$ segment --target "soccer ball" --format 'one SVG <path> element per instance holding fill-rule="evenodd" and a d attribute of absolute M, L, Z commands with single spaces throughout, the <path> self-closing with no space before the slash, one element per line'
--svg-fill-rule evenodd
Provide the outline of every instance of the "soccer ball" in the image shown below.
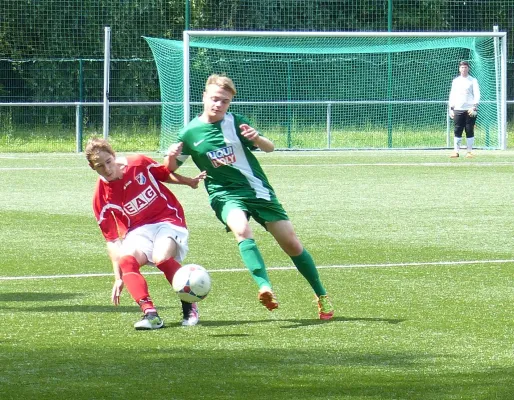
<path fill-rule="evenodd" d="M 211 280 L 208 271 L 202 266 L 194 264 L 189 264 L 181 267 L 174 275 L 172 285 L 174 290 L 182 301 L 192 303 L 201 301 L 207 296 L 211 288 Z"/>

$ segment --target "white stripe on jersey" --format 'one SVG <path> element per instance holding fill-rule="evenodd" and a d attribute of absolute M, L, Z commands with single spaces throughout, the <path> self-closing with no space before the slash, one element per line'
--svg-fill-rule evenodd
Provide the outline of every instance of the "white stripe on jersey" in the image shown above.
<path fill-rule="evenodd" d="M 99 226 L 105 219 L 105 215 L 111 208 L 119 211 L 127 220 L 129 227 L 130 225 L 130 219 L 122 207 L 119 206 L 111 203 L 107 203 L 102 209 L 99 214 L 98 220 L 97 221 Z"/>
<path fill-rule="evenodd" d="M 221 128 L 225 143 L 233 146 L 236 162 L 231 165 L 239 170 L 242 175 L 246 177 L 251 187 L 255 190 L 257 198 L 261 198 L 269 201 L 271 197 L 269 190 L 263 186 L 263 184 L 261 180 L 254 176 L 251 166 L 246 157 L 243 149 L 243 145 L 236 133 L 233 114 L 227 113 L 224 119 L 221 123 Z"/>

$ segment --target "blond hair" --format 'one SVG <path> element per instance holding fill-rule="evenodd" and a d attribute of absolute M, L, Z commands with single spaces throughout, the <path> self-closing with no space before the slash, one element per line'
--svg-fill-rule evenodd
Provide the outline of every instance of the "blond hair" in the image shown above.
<path fill-rule="evenodd" d="M 103 151 L 115 156 L 115 153 L 112 147 L 108 141 L 102 138 L 97 138 L 95 137 L 88 140 L 85 151 L 86 158 L 91 165 L 98 160 L 99 153 Z"/>
<path fill-rule="evenodd" d="M 209 85 L 213 84 L 218 86 L 223 89 L 230 92 L 234 97 L 236 94 L 236 89 L 234 84 L 232 80 L 228 77 L 223 75 L 213 74 L 208 77 L 205 87 L 207 89 Z"/>

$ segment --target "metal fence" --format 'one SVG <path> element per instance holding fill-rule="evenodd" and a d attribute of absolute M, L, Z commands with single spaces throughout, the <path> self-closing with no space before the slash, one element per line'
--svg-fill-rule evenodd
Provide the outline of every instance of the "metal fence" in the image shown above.
<path fill-rule="evenodd" d="M 246 0 L 153 0 L 143 2 L 139 0 L 81 0 L 55 0 L 21 1 L 3 0 L 0 22 L 0 151 L 77 151 L 76 137 L 101 133 L 103 84 L 103 28 L 110 25 L 112 31 L 112 56 L 110 90 L 110 101 L 113 106 L 110 118 L 111 134 L 127 150 L 152 150 L 157 148 L 160 128 L 160 97 L 158 77 L 152 55 L 142 36 L 181 39 L 184 29 L 206 30 L 379 31 L 491 31 L 495 24 L 508 33 L 508 77 L 514 74 L 514 0 Z M 508 80 L 508 129 L 514 125 L 514 84 Z"/>

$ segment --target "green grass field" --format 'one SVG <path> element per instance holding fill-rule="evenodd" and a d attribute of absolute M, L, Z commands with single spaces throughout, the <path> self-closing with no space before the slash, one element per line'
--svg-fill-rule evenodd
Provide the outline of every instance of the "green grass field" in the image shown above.
<path fill-rule="evenodd" d="M 317 262 L 337 311 L 331 322 L 319 322 L 311 290 L 270 236 L 254 223 L 255 233 L 280 302 L 280 309 L 270 313 L 256 301 L 257 288 L 243 267 L 233 238 L 223 230 L 210 209 L 204 189 L 172 188 L 185 206 L 191 234 L 188 262 L 201 264 L 210 270 L 214 288 L 201 305 L 201 326 L 182 328 L 178 301 L 163 276 L 144 266 L 150 291 L 166 324 L 165 329 L 147 332 L 132 329 L 141 312 L 124 291 L 120 307 L 110 305 L 112 274 L 104 243 L 91 212 L 91 197 L 96 175 L 78 154 L 0 154 L 0 241 L 1 245 L 0 308 L 0 399 L 269 399 L 424 399 L 513 399 L 514 387 L 514 274 L 513 151 L 479 151 L 476 159 L 448 159 L 449 151 L 351 151 L 343 152 L 280 152 L 258 155 L 301 238 Z M 197 173 L 188 163 L 180 171 L 187 176 Z"/>

